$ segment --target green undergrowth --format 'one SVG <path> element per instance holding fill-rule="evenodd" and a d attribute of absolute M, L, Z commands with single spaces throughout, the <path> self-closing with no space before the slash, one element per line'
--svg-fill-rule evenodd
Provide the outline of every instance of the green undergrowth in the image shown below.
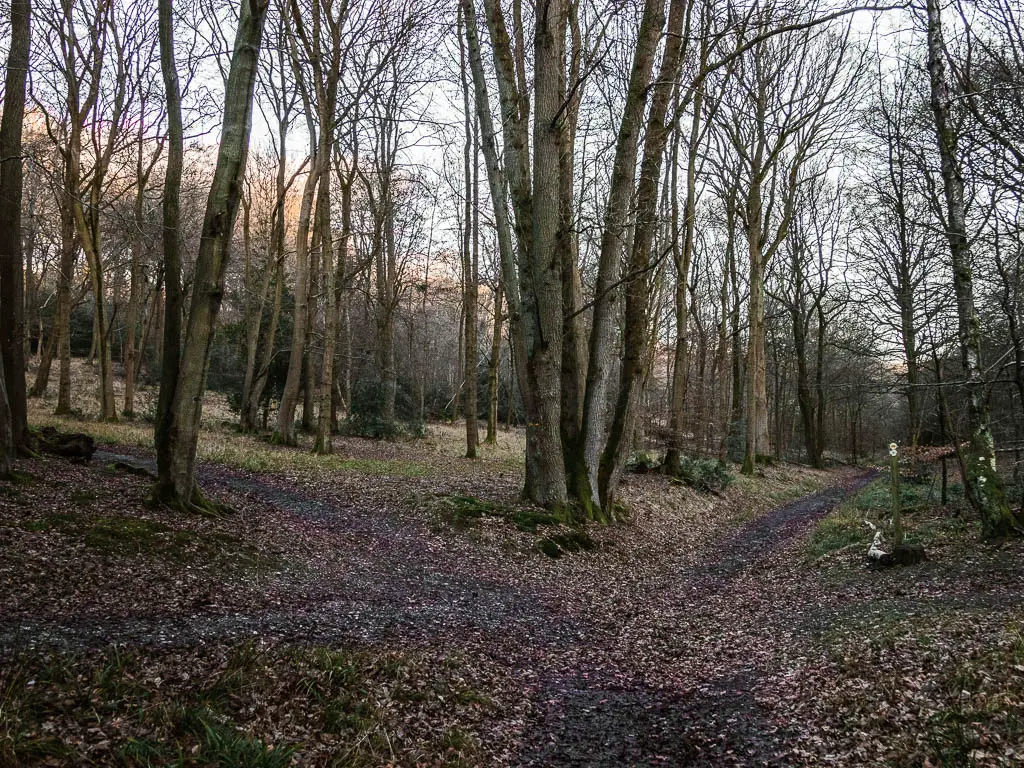
<path fill-rule="evenodd" d="M 884 476 L 868 485 L 846 500 L 819 522 L 807 540 L 805 554 L 808 559 L 813 560 L 831 552 L 858 546 L 866 552 L 874 534 L 865 521 L 869 521 L 884 529 L 892 515 L 892 501 L 889 476 Z M 971 530 L 971 525 L 957 514 L 962 508 L 962 489 L 959 485 L 950 487 L 949 498 L 952 503 L 949 507 L 941 507 L 935 485 L 929 477 L 922 477 L 916 482 L 912 479 L 902 478 L 900 490 L 901 512 L 908 542 L 920 544 L 926 548 L 944 542 L 961 538 Z"/>
<path fill-rule="evenodd" d="M 677 475 L 672 479 L 676 482 L 706 493 L 716 493 L 726 490 L 734 481 L 734 476 L 728 469 L 726 465 L 716 459 L 681 457 Z"/>
<path fill-rule="evenodd" d="M 431 500 L 430 504 L 438 520 L 443 524 L 457 531 L 465 531 L 479 527 L 486 518 L 506 523 L 520 531 L 540 536 L 533 545 L 536 551 L 555 559 L 567 554 L 593 550 L 597 545 L 583 527 L 573 520 L 566 521 L 564 517 L 536 508 L 508 506 L 466 495 L 441 495 Z"/>
<path fill-rule="evenodd" d="M 19 525 L 26 530 L 60 534 L 82 542 L 88 547 L 108 555 L 125 556 L 149 556 L 184 564 L 218 564 L 244 568 L 273 568 L 278 564 L 274 557 L 259 550 L 235 536 L 221 532 L 201 532 L 188 529 L 177 529 L 157 520 L 127 515 L 110 515 L 94 516 L 84 512 L 57 512 L 22 521 Z M 95 493 L 80 491 L 72 495 L 72 502 L 80 507 L 101 501 Z"/>
<path fill-rule="evenodd" d="M 347 472 L 378 476 L 417 477 L 431 474 L 433 470 L 428 464 L 398 459 L 386 459 L 344 456 L 340 454 L 314 455 L 309 450 L 274 446 L 257 436 L 243 434 L 230 427 L 212 430 L 206 429 L 200 434 L 197 453 L 199 459 L 254 473 L 296 471 L 313 473 L 327 471 Z M 52 426 L 63 432 L 82 432 L 105 444 L 152 448 L 153 442 L 152 426 L 137 422 L 110 423 L 48 415 L 37 419 L 37 426 Z"/>
<path fill-rule="evenodd" d="M 58 765 L 282 768 L 297 761 L 335 766 L 410 765 L 421 757 L 431 765 L 452 767 L 479 763 L 479 741 L 451 715 L 484 712 L 494 705 L 462 681 L 459 663 L 450 659 L 439 665 L 411 655 L 318 647 L 270 646 L 246 643 L 230 648 L 125 651 L 114 647 L 102 652 L 25 656 L 7 660 L 0 674 L 0 765 Z"/>
<path fill-rule="evenodd" d="M 842 684 L 826 700 L 842 726 L 870 732 L 883 750 L 878 756 L 882 764 L 905 768 L 927 765 L 961 768 L 995 764 L 1001 756 L 1018 754 L 1024 734 L 1024 636 L 1021 631 L 1019 610 L 994 626 L 985 622 L 986 612 L 967 605 L 937 601 L 930 606 L 895 603 L 880 606 L 833 629 L 825 637 Z M 1015 759 L 998 765 L 1019 764 Z"/>

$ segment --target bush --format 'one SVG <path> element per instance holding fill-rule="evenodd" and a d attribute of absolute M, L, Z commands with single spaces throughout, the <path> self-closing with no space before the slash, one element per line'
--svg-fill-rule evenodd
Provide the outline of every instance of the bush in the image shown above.
<path fill-rule="evenodd" d="M 654 471 L 659 468 L 660 464 L 656 456 L 648 452 L 638 452 L 633 454 L 627 462 L 625 468 L 627 472 L 639 474 L 646 474 Z"/>
<path fill-rule="evenodd" d="M 684 484 L 703 492 L 716 492 L 724 490 L 732 483 L 733 477 L 729 472 L 724 464 L 715 459 L 706 459 L 686 457 L 681 457 L 677 479 Z"/>
<path fill-rule="evenodd" d="M 389 419 L 385 417 L 387 393 L 383 383 L 373 380 L 361 380 L 354 385 L 349 415 L 340 426 L 340 430 L 344 435 L 377 439 L 391 439 L 404 434 L 420 437 L 425 431 L 419 420 L 409 417 L 413 410 L 408 394 L 403 388 L 397 388 L 395 407 L 396 419 Z M 403 421 L 398 420 L 404 415 L 407 420 Z"/>

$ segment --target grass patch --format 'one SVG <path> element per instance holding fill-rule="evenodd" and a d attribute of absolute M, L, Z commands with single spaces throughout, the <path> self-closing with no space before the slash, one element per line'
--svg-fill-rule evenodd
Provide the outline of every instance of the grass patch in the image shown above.
<path fill-rule="evenodd" d="M 191 649 L 88 652 L 76 654 L 22 656 L 0 670 L 0 765 L 46 764 L 51 757 L 67 765 L 282 768 L 295 762 L 356 767 L 389 764 L 453 766 L 485 763 L 477 737 L 458 718 L 494 705 L 468 687 L 460 663 L 440 663 L 409 655 L 314 647 L 272 646 L 245 643 L 230 649 L 216 645 Z"/>
<path fill-rule="evenodd" d="M 88 547 L 112 556 L 133 556 L 144 555 L 184 564 L 217 562 L 242 568 L 271 568 L 277 565 L 276 559 L 234 536 L 219 532 L 199 532 L 188 529 L 175 529 L 164 523 L 146 518 L 124 515 L 112 515 L 97 517 L 65 513 L 55 513 L 21 523 L 23 528 L 30 531 L 57 533 L 80 540 Z"/>
<path fill-rule="evenodd" d="M 855 506 L 843 504 L 818 523 L 807 540 L 805 552 L 808 558 L 813 560 L 831 552 L 855 545 L 863 545 L 866 549 L 873 535 L 865 524 L 863 515 Z"/>
<path fill-rule="evenodd" d="M 536 533 L 540 526 L 553 526 L 563 522 L 560 517 L 540 509 L 508 506 L 465 495 L 447 495 L 436 497 L 433 507 L 440 520 L 455 529 L 461 531 L 474 527 L 487 517 L 507 520 L 520 531 Z"/>
<path fill-rule="evenodd" d="M 535 545 L 538 551 L 545 555 L 554 559 L 558 559 L 564 555 L 586 551 L 590 551 L 596 548 L 597 544 L 584 529 L 573 529 L 564 532 L 556 533 L 539 540 Z"/>
<path fill-rule="evenodd" d="M 892 501 L 889 478 L 883 477 L 869 484 L 839 506 L 819 522 L 807 540 L 805 552 L 808 559 L 816 559 L 828 553 L 856 545 L 862 546 L 866 552 L 873 535 L 865 520 L 869 520 L 877 525 L 885 525 L 891 517 Z M 971 524 L 960 518 L 951 516 L 936 506 L 938 502 L 933 484 L 929 481 L 921 483 L 905 480 L 901 482 L 900 504 L 908 543 L 916 543 L 928 548 L 944 542 L 963 538 L 971 529 Z"/>
<path fill-rule="evenodd" d="M 396 459 L 350 458 L 334 454 L 325 456 L 313 454 L 307 450 L 275 447 L 255 436 L 242 434 L 230 426 L 212 429 L 204 428 L 200 435 L 197 451 L 197 459 L 225 465 L 235 469 L 256 473 L 294 471 L 336 471 L 381 476 L 414 477 L 429 475 L 433 470 L 426 464 Z M 52 426 L 63 432 L 81 432 L 89 435 L 102 444 L 152 448 L 153 442 L 152 426 L 133 422 L 110 423 L 53 416 L 46 414 L 33 419 L 34 426 Z"/>

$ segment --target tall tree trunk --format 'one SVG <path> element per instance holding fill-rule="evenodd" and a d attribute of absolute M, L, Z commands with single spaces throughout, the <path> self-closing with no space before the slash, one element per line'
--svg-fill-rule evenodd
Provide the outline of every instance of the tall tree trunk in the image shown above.
<path fill-rule="evenodd" d="M 632 445 L 634 427 L 647 369 L 652 280 L 649 274 L 653 241 L 658 223 L 658 189 L 667 142 L 674 120 L 668 120 L 668 110 L 679 74 L 690 5 L 686 0 L 671 0 L 667 27 L 668 35 L 658 76 L 655 81 L 648 119 L 636 197 L 636 222 L 627 270 L 634 277 L 626 286 L 623 351 L 618 394 L 607 445 L 602 453 L 599 472 L 599 491 L 604 519 L 614 519 L 614 509 L 619 482 Z"/>
<path fill-rule="evenodd" d="M 259 53 L 267 7 L 266 0 L 243 0 L 225 93 L 224 117 L 220 144 L 204 218 L 194 277 L 194 285 L 173 407 L 176 417 L 171 439 L 170 485 L 158 488 L 157 497 L 180 507 L 206 507 L 195 481 L 194 465 L 202 410 L 202 402 L 216 320 L 223 295 L 229 246 L 240 201 L 250 135 L 254 85 L 257 74 Z"/>
<path fill-rule="evenodd" d="M 585 507 L 600 508 L 601 501 L 598 495 L 600 457 L 608 436 L 608 408 L 613 368 L 616 323 L 621 305 L 620 273 L 634 188 L 637 155 L 658 43 L 666 20 L 663 1 L 645 0 L 623 113 L 616 139 L 616 147 L 604 216 L 589 349 L 582 429 L 583 457 L 588 468 L 591 499 L 583 502 Z"/>
<path fill-rule="evenodd" d="M 670 441 L 664 464 L 667 471 L 678 472 L 685 429 L 684 411 L 689 368 L 688 351 L 688 286 L 690 266 L 694 250 L 696 199 L 696 176 L 701 124 L 703 119 L 704 81 L 695 92 L 692 104 L 692 117 L 687 149 L 686 181 L 686 194 L 684 206 L 684 232 L 679 245 L 678 210 L 676 183 L 676 173 L 679 137 L 679 130 L 674 133 L 672 157 L 672 187 L 673 253 L 676 269 L 675 309 L 676 331 L 676 342 L 671 390 L 670 431 Z"/>
<path fill-rule="evenodd" d="M 43 354 L 43 322 L 39 312 L 38 299 L 39 289 L 45 276 L 45 262 L 41 267 L 39 279 L 35 279 L 35 246 L 38 226 L 35 217 L 36 194 L 32 194 L 28 199 L 24 218 L 27 218 L 27 226 L 22 222 L 26 229 L 23 246 L 24 252 L 25 298 L 24 321 L 25 325 L 24 344 L 24 356 L 27 360 L 33 353 L 32 339 L 34 334 L 36 342 L 34 350 L 38 360 Z"/>
<path fill-rule="evenodd" d="M 68 201 L 61 204 L 60 216 L 61 224 L 61 246 L 57 284 L 55 332 L 58 338 L 57 352 L 59 361 L 58 398 L 55 413 L 59 415 L 70 413 L 72 408 L 71 399 L 71 390 L 70 319 L 72 304 L 71 288 L 77 254 L 76 232 Z"/>
<path fill-rule="evenodd" d="M 312 163 L 304 187 L 296 226 L 295 245 L 296 272 L 294 294 L 295 304 L 291 345 L 287 375 L 279 406 L 277 423 L 274 440 L 289 446 L 297 443 L 294 426 L 295 416 L 301 382 L 308 317 L 308 281 L 310 225 L 316 188 L 321 173 L 320 158 L 316 157 Z"/>
<path fill-rule="evenodd" d="M 492 202 L 501 270 L 501 284 L 506 297 L 509 328 L 509 342 L 519 359 L 526 358 L 519 275 L 510 219 L 508 185 L 499 161 L 496 133 L 490 108 L 489 98 L 478 34 L 473 0 L 461 0 L 465 15 L 468 56 L 473 79 L 477 117 L 480 123 L 481 144 Z M 520 369 L 516 372 L 527 412 L 534 413 L 536 407 L 525 372 Z M 506 126 L 506 138 L 512 134 L 512 126 Z M 508 87 L 502 80 L 499 90 Z M 510 162 L 519 162 L 518 157 L 513 157 Z M 507 94 L 504 98 L 506 104 L 509 100 Z M 513 165 L 512 169 L 514 174 L 517 168 Z M 517 218 L 521 215 L 517 208 Z"/>
<path fill-rule="evenodd" d="M 0 375 L 0 480 L 9 480 L 12 475 L 13 462 L 16 454 L 13 432 L 12 416 L 4 376 Z M 3 371 L 3 352 L 0 348 L 0 371 Z"/>
<path fill-rule="evenodd" d="M 274 283 L 274 294 L 269 325 L 266 331 L 258 365 L 254 375 L 247 407 L 242 413 L 242 427 L 244 431 L 255 431 L 259 424 L 259 408 L 269 376 L 270 367 L 275 353 L 277 332 L 280 319 L 284 286 L 284 263 L 283 241 L 274 256 L 275 265 L 272 271 L 268 268 L 268 272 L 272 272 Z"/>
<path fill-rule="evenodd" d="M 89 206 L 88 215 L 77 193 L 71 203 L 79 239 L 86 256 L 94 299 L 94 344 L 100 367 L 100 420 L 105 421 L 116 421 L 117 417 L 114 395 L 108 319 L 106 307 L 106 284 L 102 256 L 100 223 L 98 207 L 100 203 L 97 175 L 98 171 L 94 171 L 94 178 L 89 185 Z M 80 139 L 72 142 L 69 149 L 74 169 L 73 178 L 80 178 Z"/>
<path fill-rule="evenodd" d="M 485 443 L 494 446 L 497 442 L 498 409 L 499 385 L 499 370 L 501 354 L 502 332 L 502 305 L 503 301 L 502 284 L 499 279 L 494 295 L 494 306 L 491 349 L 488 364 L 488 408 L 487 431 Z"/>
<path fill-rule="evenodd" d="M 746 443 L 744 461 L 741 470 L 743 474 L 753 474 L 758 456 L 770 454 L 770 442 L 768 426 L 765 338 L 764 297 L 764 277 L 765 263 L 761 240 L 763 213 L 759 180 L 754 174 L 746 200 L 746 228 L 749 263 L 748 332 L 744 399 L 746 407 Z"/>
<path fill-rule="evenodd" d="M 331 173 L 325 172 L 321 181 L 319 193 L 322 212 L 320 219 L 321 234 L 320 238 L 322 263 L 327 282 L 324 294 L 326 298 L 324 310 L 324 346 L 322 360 L 321 383 L 319 395 L 319 410 L 314 448 L 314 453 L 329 454 L 333 451 L 331 430 L 332 398 L 334 375 L 333 369 L 337 334 L 337 315 L 338 311 L 336 285 L 337 275 L 333 263 L 330 190 Z M 340 252 L 338 258 L 344 258 Z"/>
<path fill-rule="evenodd" d="M 523 308 L 526 354 L 525 364 L 531 390 L 538 395 L 536 420 L 527 424 L 527 491 L 532 501 L 553 509 L 564 508 L 568 499 L 561 436 L 561 405 L 560 392 L 563 335 L 563 310 L 560 260 L 558 250 L 560 239 L 560 163 L 564 145 L 561 113 L 565 97 L 563 66 L 567 11 L 566 0 L 548 0 L 538 5 L 534 37 L 535 70 L 534 75 L 534 118 L 533 139 L 532 244 L 525 257 L 529 284 L 524 281 Z"/>
<path fill-rule="evenodd" d="M 24 342 L 24 285 L 21 223 L 23 182 L 22 137 L 30 43 L 30 0 L 11 0 L 11 38 L 5 73 L 3 112 L 0 122 L 0 360 L 2 373 L 6 383 L 5 394 L 6 407 L 0 404 L 0 432 L 4 433 L 0 442 L 0 455 L 11 456 L 11 451 L 27 448 L 28 438 Z M 8 424 L 10 428 L 10 450 L 5 449 Z M 3 473 L 6 461 L 0 467 Z"/>
<path fill-rule="evenodd" d="M 131 242 L 130 283 L 123 355 L 123 363 L 125 379 L 125 388 L 123 413 L 126 418 L 133 419 L 136 382 L 136 369 L 138 327 L 141 312 L 143 275 L 141 267 L 142 254 L 144 246 L 144 195 L 149 172 L 143 166 L 143 123 L 140 119 L 137 133 L 138 153 L 136 168 L 137 174 L 137 187 L 133 207 L 134 230 Z"/>
<path fill-rule="evenodd" d="M 464 224 L 462 250 L 464 336 L 465 343 L 464 352 L 463 378 L 465 390 L 464 410 L 466 433 L 466 458 L 477 458 L 478 436 L 477 413 L 478 409 L 477 396 L 478 341 L 477 337 L 478 265 L 478 216 L 477 171 L 478 141 L 476 128 L 477 122 L 471 109 L 469 80 L 464 37 L 461 30 L 465 14 L 461 3 L 458 16 L 459 26 L 460 69 L 464 117 L 464 165 L 465 185 Z"/>
<path fill-rule="evenodd" d="M 729 303 L 730 263 L 733 256 L 734 237 L 727 235 L 726 249 L 719 300 L 718 346 L 716 350 L 716 369 L 718 373 L 718 432 L 717 459 L 724 464 L 728 457 L 728 444 L 732 405 L 731 401 L 732 389 L 730 377 L 731 372 L 729 328 Z"/>
<path fill-rule="evenodd" d="M 566 56 L 569 63 L 568 71 L 563 65 L 560 71 L 563 82 L 560 88 L 567 94 L 560 119 L 563 145 L 559 165 L 559 217 L 557 250 L 560 255 L 563 327 L 561 390 L 561 438 L 568 497 L 575 501 L 582 499 L 593 500 L 593 495 L 583 447 L 583 417 L 585 396 L 587 339 L 583 325 L 582 307 L 583 303 L 576 221 L 575 188 L 575 143 L 582 89 L 567 86 L 581 81 L 584 53 L 577 2 L 569 2 L 567 6 L 570 48 Z"/>
<path fill-rule="evenodd" d="M 172 0 L 158 0 L 159 47 L 168 118 L 167 157 L 162 205 L 163 243 L 163 273 L 164 293 L 161 344 L 161 375 L 154 438 L 157 457 L 158 476 L 153 498 L 167 497 L 178 500 L 179 480 L 175 475 L 174 456 L 178 436 L 177 415 L 174 405 L 180 370 L 182 317 L 184 306 L 181 270 L 180 197 L 184 149 L 181 95 L 175 59 Z M 182 501 L 189 501 L 186 495 Z"/>
<path fill-rule="evenodd" d="M 997 471 L 994 443 L 989 424 L 984 381 L 981 366 L 981 322 L 974 303 L 972 267 L 967 234 L 963 181 L 958 154 L 956 130 L 950 116 L 950 96 L 945 78 L 944 45 L 939 0 L 926 0 L 927 15 L 928 69 L 930 76 L 930 103 L 935 125 L 946 208 L 945 228 L 952 259 L 953 284 L 958 318 L 958 335 L 968 403 L 968 421 L 971 434 L 965 464 L 964 480 L 966 495 L 971 505 L 981 516 L 983 537 L 990 539 L 1003 537 L 1018 532 L 1016 521 L 1006 501 L 1002 481 Z"/>

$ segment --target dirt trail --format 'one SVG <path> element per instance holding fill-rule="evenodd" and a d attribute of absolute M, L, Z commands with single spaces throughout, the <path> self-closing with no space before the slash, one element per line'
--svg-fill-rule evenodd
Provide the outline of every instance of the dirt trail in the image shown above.
<path fill-rule="evenodd" d="M 225 612 L 216 608 L 106 620 L 69 617 L 60 623 L 0 622 L 0 647 L 51 645 L 96 647 L 111 644 L 194 644 L 256 637 L 323 644 L 352 642 L 395 647 L 428 646 L 439 637 L 462 653 L 483 655 L 508 667 L 533 702 L 534 719 L 522 729 L 529 740 L 519 748 L 519 765 L 566 766 L 785 764 L 777 755 L 779 728 L 757 702 L 756 692 L 784 640 L 781 628 L 800 615 L 800 607 L 781 607 L 763 599 L 756 583 L 767 569 L 785 568 L 779 554 L 849 493 L 871 480 L 868 475 L 849 477 L 832 488 L 779 507 L 732 532 L 699 563 L 660 571 L 648 594 L 632 594 L 633 604 L 612 612 L 597 587 L 566 611 L 556 581 L 544 587 L 510 573 L 478 572 L 455 552 L 426 545 L 424 531 L 386 514 L 368 515 L 289 486 L 218 467 L 204 469 L 202 482 L 249 496 L 287 516 L 304 520 L 317 535 L 337 541 L 338 560 L 322 569 L 284 575 L 280 604 Z M 152 459 L 100 450 L 96 460 L 153 470 Z M 709 638 L 729 634 L 751 653 L 727 657 Z"/>
<path fill-rule="evenodd" d="M 754 695 L 775 659 L 771 652 L 763 656 L 718 658 L 716 647 L 694 641 L 694 636 L 740 635 L 763 652 L 771 645 L 776 627 L 801 620 L 803 606 L 763 604 L 748 588 L 766 569 L 785 567 L 779 556 L 801 534 L 849 495 L 869 483 L 874 475 L 862 473 L 830 488 L 778 507 L 740 528 L 714 549 L 707 560 L 668 577 L 661 586 L 662 594 L 649 596 L 657 612 L 638 612 L 628 622 L 640 627 L 639 636 L 613 650 L 612 661 L 571 670 L 549 682 L 541 696 L 548 704 L 543 719 L 534 730 L 538 737 L 524 749 L 523 765 L 604 766 L 641 765 L 713 766 L 724 765 L 786 765 L 786 759 L 779 749 L 783 735 Z M 648 653 L 647 669 L 636 669 L 631 656 Z M 649 661 L 661 662 L 674 674 L 661 677 Z"/>

